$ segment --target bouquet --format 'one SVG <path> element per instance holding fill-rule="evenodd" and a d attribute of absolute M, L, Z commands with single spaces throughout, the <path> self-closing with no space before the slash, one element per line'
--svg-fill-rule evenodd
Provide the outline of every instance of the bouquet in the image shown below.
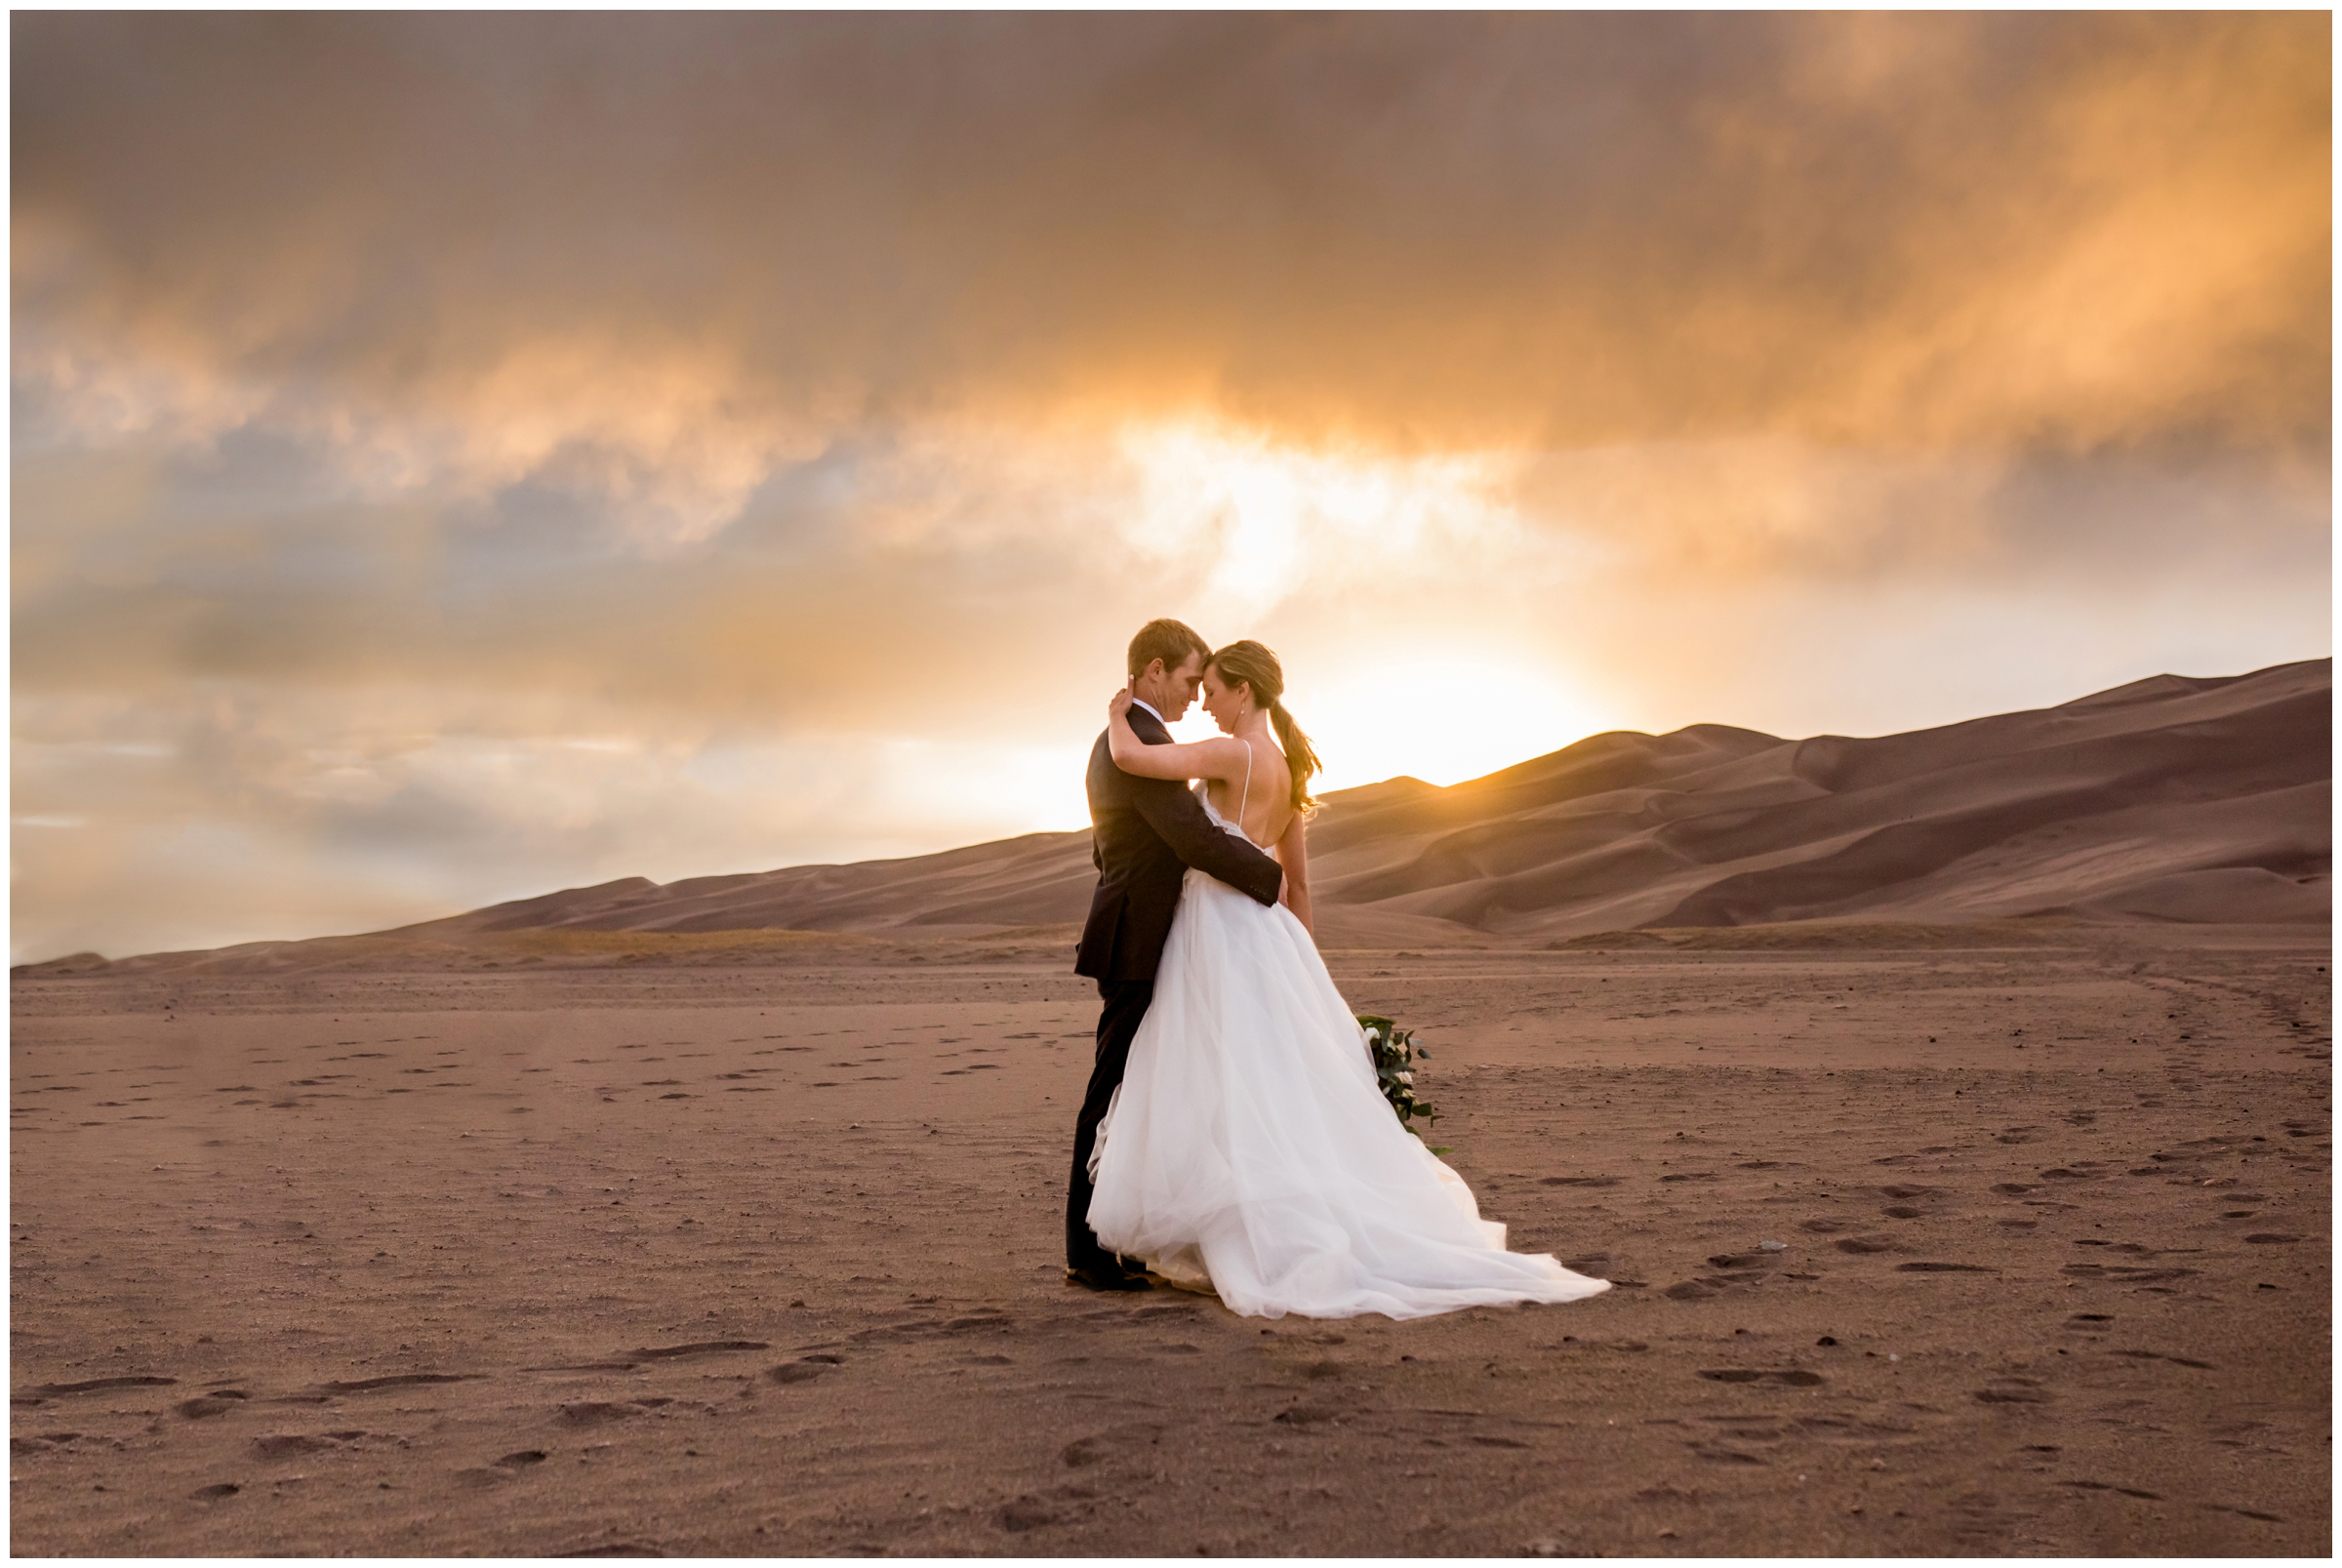
<path fill-rule="evenodd" d="M 1429 1060 L 1429 1051 L 1413 1043 L 1412 1031 L 1398 1028 L 1393 1019 L 1359 1014 L 1357 1018 L 1381 1091 L 1409 1134 L 1422 1137 L 1410 1124 L 1415 1117 L 1436 1124 L 1435 1108 L 1416 1098 L 1412 1063 L 1418 1059 Z M 1433 1148 L 1433 1153 L 1445 1153 L 1447 1149 Z"/>

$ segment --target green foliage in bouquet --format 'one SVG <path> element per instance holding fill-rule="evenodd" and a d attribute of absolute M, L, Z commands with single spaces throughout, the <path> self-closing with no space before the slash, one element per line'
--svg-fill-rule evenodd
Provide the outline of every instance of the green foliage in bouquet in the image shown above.
<path fill-rule="evenodd" d="M 1358 1020 L 1380 1087 L 1403 1126 L 1418 1138 L 1422 1135 L 1410 1124 L 1416 1117 L 1434 1124 L 1438 1117 L 1433 1106 L 1416 1098 L 1412 1063 L 1418 1059 L 1429 1060 L 1429 1051 L 1412 1043 L 1412 1031 L 1398 1028 L 1393 1019 L 1359 1014 Z M 1448 1149 L 1434 1148 L 1433 1153 L 1445 1153 Z"/>

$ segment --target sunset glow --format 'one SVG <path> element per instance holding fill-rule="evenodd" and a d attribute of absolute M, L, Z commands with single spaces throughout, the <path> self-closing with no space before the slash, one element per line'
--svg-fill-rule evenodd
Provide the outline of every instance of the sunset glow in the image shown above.
<path fill-rule="evenodd" d="M 1335 789 L 1402 773 L 1443 784 L 1605 731 L 1720 722 L 1793 735 L 1886 732 L 2052 702 L 2163 670 L 2215 675 L 2323 654 L 2330 644 L 2330 20 L 2322 14 L 1723 15 L 24 14 L 13 18 L 13 945 L 20 960 L 366 929 L 572 885 L 921 853 L 1085 821 L 1079 774 L 1133 630 L 1159 614 L 1275 648 Z"/>
<path fill-rule="evenodd" d="M 1508 665 L 1498 657 L 1409 646 L 1410 638 L 1400 636 L 1395 650 L 1312 672 L 1289 691 L 1286 702 L 1325 764 L 1314 788 L 1338 789 L 1405 775 L 1441 786 L 1473 779 L 1561 747 L 1612 725 L 1602 711 L 1545 674 Z M 1199 740 L 1220 733 L 1199 709 L 1173 730 L 1176 740 Z"/>
<path fill-rule="evenodd" d="M 1278 444 L 1266 432 L 1222 425 L 1178 424 L 1138 428 L 1125 435 L 1122 447 L 1139 473 L 1135 507 L 1123 534 L 1138 558 L 1202 566 L 1204 601 L 1217 613 L 1253 617 L 1296 593 L 1326 594 L 1344 589 L 1375 597 L 1430 563 L 1502 549 L 1520 533 L 1520 518 L 1506 503 L 1520 458 L 1464 453 L 1404 458 L 1358 447 L 1322 451 Z"/>
<path fill-rule="evenodd" d="M 1562 747 L 1601 729 L 1615 727 L 1607 716 L 1547 675 L 1485 659 L 1426 649 L 1405 652 L 1396 658 L 1315 679 L 1312 690 L 1293 697 L 1308 713 L 1313 742 L 1328 764 L 1323 786 L 1335 788 L 1404 775 L 1446 786 Z"/>

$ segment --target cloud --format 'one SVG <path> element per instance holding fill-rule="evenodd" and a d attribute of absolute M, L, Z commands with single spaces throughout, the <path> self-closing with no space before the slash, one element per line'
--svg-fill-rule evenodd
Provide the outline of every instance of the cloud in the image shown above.
<path fill-rule="evenodd" d="M 566 451 L 625 474 L 691 468 L 700 492 L 645 504 L 688 538 L 773 459 L 875 412 L 1214 409 L 1303 439 L 1344 431 L 1389 445 L 1562 447 L 1766 433 L 1835 443 L 2082 447 L 2201 432 L 2243 444 L 2317 442 L 2325 428 L 2329 255 L 2327 20 L 2320 16 L 1982 17 L 100 17 L 18 18 L 15 202 L 20 310 L 34 332 L 19 370 L 65 400 L 149 421 L 307 420 L 384 448 L 378 462 L 508 474 Z"/>
<path fill-rule="evenodd" d="M 1566 743 L 1567 721 L 1887 729 L 2043 700 L 2176 663 L 2201 674 L 2320 653 L 2329 636 L 2330 23 L 2324 16 L 21 14 L 12 18 L 13 612 L 19 955 L 384 924 L 603 874 L 671 875 L 921 849 L 1079 820 L 1070 779 L 1131 627 L 1156 613 L 1272 641 L 1331 724 L 1328 754 L 1438 773 L 1410 739 L 1457 734 L 1441 690 L 1480 669 L 1530 694 L 1504 722 L 1522 754 Z"/>

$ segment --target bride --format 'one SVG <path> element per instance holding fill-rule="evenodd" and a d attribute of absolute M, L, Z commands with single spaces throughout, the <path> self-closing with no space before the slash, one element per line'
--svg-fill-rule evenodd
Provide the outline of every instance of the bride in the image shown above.
<path fill-rule="evenodd" d="M 1244 639 L 1213 654 L 1202 677 L 1202 701 L 1225 737 L 1188 744 L 1147 745 L 1128 724 L 1129 689 L 1110 700 L 1109 742 L 1115 766 L 1138 777 L 1204 781 L 1203 801 L 1215 824 L 1272 850 L 1285 871 L 1285 896 L 1270 907 L 1197 870 L 1188 870 L 1148 1010 L 1094 1147 L 1090 1226 L 1101 1242 L 1174 1284 L 1212 1291 L 1242 1315 L 1339 1317 L 1374 1312 L 1406 1319 L 1485 1304 L 1575 1301 L 1609 1287 L 1562 1267 L 1553 1257 L 1505 1251 L 1505 1226 L 1480 1219 L 1471 1189 L 1395 1118 L 1379 1089 L 1357 1022 L 1332 983 L 1312 941 L 1305 837 L 1315 753 L 1282 703 L 1282 668 L 1268 647 Z"/>

